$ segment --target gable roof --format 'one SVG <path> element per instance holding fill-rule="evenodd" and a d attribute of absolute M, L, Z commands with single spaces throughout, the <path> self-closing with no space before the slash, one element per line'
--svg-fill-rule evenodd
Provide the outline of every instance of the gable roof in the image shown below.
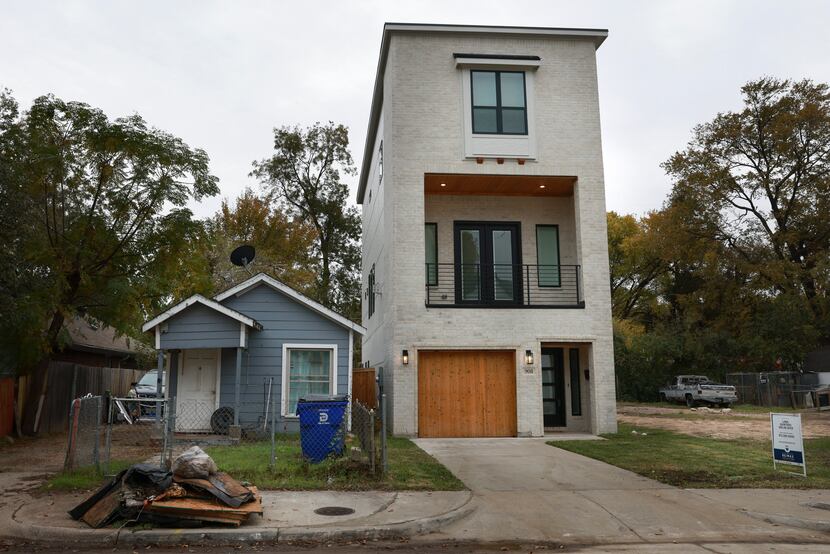
<path fill-rule="evenodd" d="M 257 321 L 237 311 L 227 307 L 216 301 L 207 298 L 199 294 L 198 293 L 175 305 L 151 320 L 145 323 L 142 327 L 142 331 L 147 332 L 187 308 L 195 304 L 201 304 L 224 315 L 256 329 L 261 329 L 262 327 Z"/>
<path fill-rule="evenodd" d="M 255 287 L 264 284 L 284 294 L 293 300 L 309 308 L 330 320 L 356 332 L 363 336 L 366 332 L 366 328 L 352 321 L 302 294 L 285 284 L 264 273 L 260 273 L 215 296 L 215 301 L 220 302 L 232 296 L 244 294 Z"/>
<path fill-rule="evenodd" d="M 362 162 L 359 175 L 357 198 L 357 203 L 362 204 L 366 188 L 382 106 L 383 90 L 383 80 L 392 33 L 438 33 L 462 35 L 500 35 L 526 38 L 537 37 L 554 37 L 591 40 L 598 49 L 608 35 L 608 29 L 580 28 L 529 27 L 482 25 L 428 24 L 388 22 L 384 24 L 369 117 Z"/>

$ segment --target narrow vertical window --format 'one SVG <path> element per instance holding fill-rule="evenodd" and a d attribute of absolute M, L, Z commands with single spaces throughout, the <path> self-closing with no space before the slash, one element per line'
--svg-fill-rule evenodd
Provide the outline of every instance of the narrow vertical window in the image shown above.
<path fill-rule="evenodd" d="M 379 183 L 382 183 L 383 177 L 383 141 L 381 141 L 379 146 L 378 157 L 378 165 Z"/>
<path fill-rule="evenodd" d="M 437 251 L 438 253 L 437 236 L 437 223 L 425 223 L 425 256 L 426 286 L 436 286 L 438 282 Z"/>
<path fill-rule="evenodd" d="M 371 318 L 375 311 L 375 265 L 373 264 L 368 277 L 367 293 L 368 299 L 367 298 L 368 305 L 367 309 L 368 317 Z"/>
<path fill-rule="evenodd" d="M 557 287 L 561 286 L 561 278 L 558 225 L 536 225 L 537 267 L 538 287 Z"/>
<path fill-rule="evenodd" d="M 581 396 L 580 377 L 579 354 L 579 348 L 571 348 L 569 351 L 570 377 L 571 403 L 571 411 L 573 416 L 581 416 Z"/>

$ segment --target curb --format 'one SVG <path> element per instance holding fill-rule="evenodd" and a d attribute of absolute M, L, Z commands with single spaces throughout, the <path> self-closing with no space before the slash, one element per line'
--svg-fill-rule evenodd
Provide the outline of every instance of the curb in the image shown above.
<path fill-rule="evenodd" d="M 745 510 L 739 510 L 743 513 L 750 517 L 769 523 L 799 528 L 827 533 L 830 533 L 830 521 L 810 520 L 789 516 L 756 512 Z"/>
<path fill-rule="evenodd" d="M 8 528 L 0 535 L 16 539 L 48 544 L 82 544 L 92 546 L 139 545 L 171 545 L 194 544 L 229 545 L 249 544 L 260 542 L 313 542 L 393 539 L 431 533 L 439 530 L 445 526 L 468 517 L 475 509 L 471 504 L 473 496 L 469 493 L 466 500 L 460 505 L 444 513 L 427 517 L 382 525 L 370 525 L 354 527 L 343 526 L 296 527 L 212 529 L 158 529 L 131 531 L 127 529 L 107 532 L 89 529 L 61 528 L 37 526 L 16 521 L 15 515 L 25 504 L 18 506 L 12 514 Z"/>

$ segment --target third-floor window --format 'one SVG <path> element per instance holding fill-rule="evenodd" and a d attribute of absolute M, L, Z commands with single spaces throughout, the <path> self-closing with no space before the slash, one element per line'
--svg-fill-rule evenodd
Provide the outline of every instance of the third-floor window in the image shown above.
<path fill-rule="evenodd" d="M 527 135 L 527 108 L 525 82 L 525 73 L 521 71 L 490 71 L 470 70 L 472 95 L 472 129 L 474 134 L 488 134 Z"/>

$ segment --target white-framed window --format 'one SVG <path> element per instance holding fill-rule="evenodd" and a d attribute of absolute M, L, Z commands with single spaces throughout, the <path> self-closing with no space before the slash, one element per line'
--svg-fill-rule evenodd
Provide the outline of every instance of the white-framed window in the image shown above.
<path fill-rule="evenodd" d="M 480 158 L 519 158 L 533 160 L 537 158 L 535 115 L 535 77 L 542 61 L 536 56 L 485 55 L 467 54 L 454 54 L 461 81 L 464 113 L 463 117 L 464 155 L 467 159 Z"/>
<path fill-rule="evenodd" d="M 337 388 L 337 344 L 283 344 L 282 383 L 282 408 L 281 412 L 284 417 L 296 417 L 296 407 L 299 399 L 311 394 L 321 395 L 331 395 L 336 393 Z"/>

